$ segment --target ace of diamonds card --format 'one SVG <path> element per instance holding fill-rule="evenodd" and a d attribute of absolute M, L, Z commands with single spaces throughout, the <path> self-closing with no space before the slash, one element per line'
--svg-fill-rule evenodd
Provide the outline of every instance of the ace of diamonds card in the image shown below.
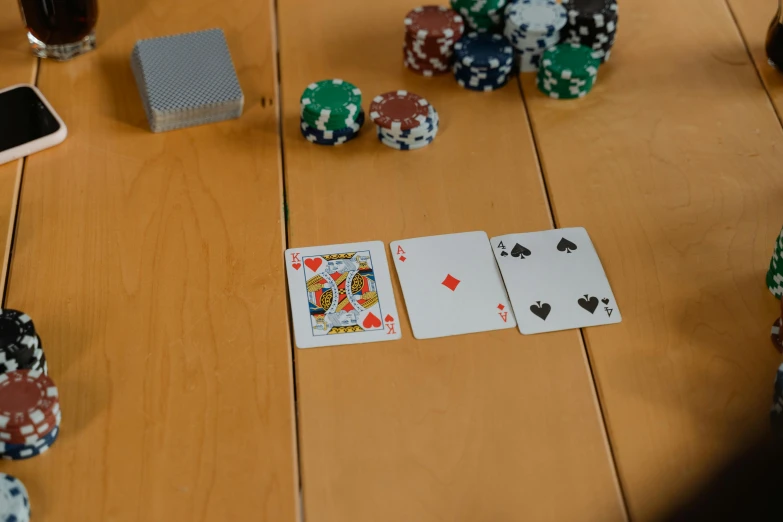
<path fill-rule="evenodd" d="M 498 268 L 493 257 L 486 232 L 468 232 L 395 241 L 391 243 L 391 251 L 402 288 L 414 336 L 418 339 L 425 339 L 509 328 L 513 328 L 516 324 Z"/>
<path fill-rule="evenodd" d="M 305 348 L 395 340 L 400 338 L 397 309 L 392 288 L 384 244 L 378 241 L 370 242 L 322 246 L 286 250 L 285 255 L 296 347 Z"/>

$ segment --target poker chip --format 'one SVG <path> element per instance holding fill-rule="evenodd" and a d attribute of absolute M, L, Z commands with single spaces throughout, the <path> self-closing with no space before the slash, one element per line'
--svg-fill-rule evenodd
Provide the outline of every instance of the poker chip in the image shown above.
<path fill-rule="evenodd" d="M 783 338 L 781 338 L 781 318 L 777 318 L 773 324 L 771 330 L 771 337 L 772 343 L 775 348 L 778 352 L 783 353 Z"/>
<path fill-rule="evenodd" d="M 34 443 L 26 444 L 15 444 L 0 442 L 0 458 L 7 460 L 24 460 L 41 455 L 49 450 L 56 441 L 59 435 L 59 425 L 56 425 L 51 431 Z"/>
<path fill-rule="evenodd" d="M 311 143 L 333 146 L 342 144 L 355 138 L 364 122 L 364 113 L 361 108 L 362 98 L 361 92 L 355 85 L 340 79 L 329 79 L 310 84 L 305 90 L 301 98 L 300 115 L 300 129 L 304 138 Z"/>
<path fill-rule="evenodd" d="M 452 9 L 461 15 L 466 23 L 473 31 L 480 32 L 493 32 L 499 29 L 503 20 L 503 10 L 506 4 L 506 0 L 452 0 L 450 2 Z"/>
<path fill-rule="evenodd" d="M 452 69 L 456 81 L 461 87 L 472 90 L 485 92 L 494 91 L 506 85 L 512 74 L 514 62 L 514 50 L 502 35 L 471 32 L 464 36 L 455 46 L 455 62 Z"/>
<path fill-rule="evenodd" d="M 29 522 L 31 517 L 30 503 L 28 493 L 22 482 L 18 479 L 10 475 L 0 473 L 0 522 Z"/>
<path fill-rule="evenodd" d="M 540 91 L 552 98 L 559 99 L 572 99 L 584 97 L 593 87 L 597 78 L 599 60 L 592 57 L 590 49 L 576 44 L 561 44 L 546 50 L 542 56 L 537 78 L 537 85 Z"/>
<path fill-rule="evenodd" d="M 564 3 L 567 10 L 568 22 L 561 32 L 561 41 L 586 46 L 592 50 L 592 56 L 603 63 L 609 59 L 615 39 L 619 19 L 618 6 L 616 0 L 570 0 Z"/>
<path fill-rule="evenodd" d="M 30 363 L 35 351 L 38 347 L 38 340 L 32 319 L 26 313 L 11 309 L 1 309 L 0 314 L 0 363 L 11 363 L 23 368 Z"/>
<path fill-rule="evenodd" d="M 377 124 L 377 135 L 380 142 L 389 147 L 398 150 L 415 150 L 425 147 L 433 142 L 439 130 L 439 115 L 433 106 L 420 97 L 416 100 L 407 97 L 412 93 L 405 93 L 405 103 L 384 113 L 385 117 L 380 119 L 383 125 Z M 407 128 L 401 128 L 399 117 L 403 117 Z M 421 119 L 421 107 L 425 107 L 427 116 Z M 387 99 L 390 92 L 378 98 Z M 415 102 L 415 106 L 406 106 L 406 103 Z M 410 122 L 415 122 L 417 126 L 409 127 Z M 387 118 L 390 114 L 398 117 L 390 119 Z"/>
<path fill-rule="evenodd" d="M 775 242 L 772 256 L 766 278 L 766 283 L 769 290 L 776 298 L 780 299 L 783 294 L 783 228 Z"/>
<path fill-rule="evenodd" d="M 370 117 L 377 126 L 396 131 L 413 129 L 425 123 L 429 115 L 429 101 L 413 93 L 403 90 L 386 93 L 376 96 L 370 106 Z"/>
<path fill-rule="evenodd" d="M 335 117 L 344 120 L 348 118 L 352 118 L 357 115 L 361 107 L 362 97 L 360 89 L 348 82 L 338 79 L 330 79 L 316 82 L 309 85 L 305 90 L 300 100 L 304 118 L 310 123 L 317 121 L 327 121 Z"/>
<path fill-rule="evenodd" d="M 783 441 L 783 363 L 777 370 L 773 396 L 773 403 L 770 412 L 770 420 L 772 425 L 773 433 L 777 440 Z"/>
<path fill-rule="evenodd" d="M 517 67 L 520 72 L 533 72 L 538 70 L 541 57 L 545 50 L 558 44 L 561 37 L 560 32 L 567 22 L 567 16 L 566 9 L 554 0 L 518 0 L 506 6 L 506 20 L 503 34 L 515 49 L 517 57 L 516 62 Z"/>
<path fill-rule="evenodd" d="M 46 452 L 57 439 L 62 418 L 57 388 L 52 380 L 41 372 L 32 370 L 19 370 L 0 375 L 0 458 L 8 460 L 18 460 L 30 458 Z"/>
<path fill-rule="evenodd" d="M 349 126 L 335 130 L 321 130 L 311 126 L 303 120 L 300 122 L 301 132 L 305 139 L 315 144 L 333 146 L 340 145 L 355 138 L 358 134 L 365 121 L 365 112 L 360 110 L 359 114 L 355 122 Z M 45 366 L 45 359 L 42 364 Z"/>

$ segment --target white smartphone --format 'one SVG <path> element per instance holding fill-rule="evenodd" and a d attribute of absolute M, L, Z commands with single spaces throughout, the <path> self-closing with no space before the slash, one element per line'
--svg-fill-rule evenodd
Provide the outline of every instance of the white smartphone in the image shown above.
<path fill-rule="evenodd" d="M 36 87 L 24 83 L 0 90 L 0 165 L 56 145 L 64 141 L 67 135 L 67 129 L 63 121 Z"/>

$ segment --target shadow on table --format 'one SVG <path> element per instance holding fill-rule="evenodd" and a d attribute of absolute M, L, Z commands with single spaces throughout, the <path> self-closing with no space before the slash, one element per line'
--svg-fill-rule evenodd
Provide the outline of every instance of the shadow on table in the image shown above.
<path fill-rule="evenodd" d="M 669 515 L 661 519 L 660 522 L 733 521 L 763 522 L 770 521 L 779 521 L 783 519 L 783 443 L 766 440 L 758 442 L 731 460 L 703 487 L 693 496 L 674 508 Z"/>

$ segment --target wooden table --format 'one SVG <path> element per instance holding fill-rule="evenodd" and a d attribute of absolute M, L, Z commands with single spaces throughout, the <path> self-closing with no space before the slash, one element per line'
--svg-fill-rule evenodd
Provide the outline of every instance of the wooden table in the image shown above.
<path fill-rule="evenodd" d="M 538 93 L 530 75 L 491 95 L 464 91 L 448 78 L 424 79 L 405 71 L 400 60 L 403 15 L 413 4 L 401 0 L 321 2 L 241 0 L 137 3 L 106 1 L 102 5 L 99 51 L 65 64 L 42 61 L 36 82 L 65 119 L 71 134 L 62 146 L 0 169 L 0 232 L 10 221 L 15 231 L 5 303 L 31 313 L 44 339 L 52 375 L 60 386 L 65 417 L 62 438 L 46 457 L 0 465 L 29 485 L 37 520 L 138 521 L 298 520 L 300 469 L 304 516 L 308 522 L 399 521 L 656 521 L 752 439 L 766 431 L 772 374 L 780 358 L 769 345 L 769 328 L 778 307 L 762 282 L 781 223 L 783 133 L 775 109 L 783 104 L 783 78 L 765 64 L 763 34 L 776 5 L 773 0 L 716 1 L 624 0 L 617 45 L 592 94 L 578 102 L 553 101 Z M 282 254 L 289 247 L 483 230 L 492 235 L 552 228 L 585 225 L 597 246 L 625 320 L 620 325 L 531 336 L 511 330 L 424 341 L 415 340 L 403 313 L 402 341 L 303 351 L 292 349 Z M 127 60 L 136 39 L 215 26 L 225 29 L 246 98 L 245 116 L 236 121 L 156 135 L 149 133 Z M 361 87 L 366 97 L 401 87 L 427 96 L 441 113 L 441 131 L 433 146 L 404 154 L 379 145 L 369 124 L 355 142 L 333 149 L 307 144 L 299 134 L 298 96 L 309 82 L 330 77 L 346 78 Z M 14 11 L 0 13 L 0 61 L 0 86 L 31 79 L 38 63 L 27 56 Z M 362 208 L 362 219 L 351 218 L 346 208 Z M 392 274 L 401 310 L 405 301 Z"/>

